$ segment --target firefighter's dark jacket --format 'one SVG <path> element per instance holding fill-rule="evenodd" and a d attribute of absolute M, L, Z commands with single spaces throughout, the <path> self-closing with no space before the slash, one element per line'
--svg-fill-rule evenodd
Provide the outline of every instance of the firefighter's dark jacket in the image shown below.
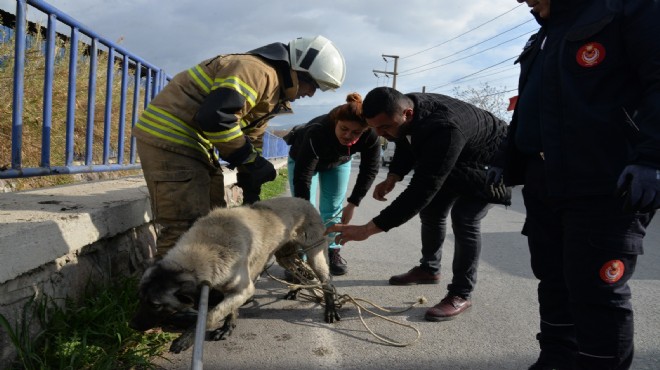
<path fill-rule="evenodd" d="M 360 159 L 359 172 L 351 195 L 347 198 L 348 202 L 358 206 L 371 186 L 379 169 L 380 163 L 380 147 L 378 137 L 372 129 L 368 129 L 362 134 L 357 142 L 350 147 L 341 144 L 335 134 L 335 124 L 326 114 L 315 118 L 305 125 L 296 128 L 295 133 L 290 142 L 291 146 L 289 154 L 295 162 L 295 168 L 293 176 L 293 181 L 295 196 L 309 200 L 311 181 L 316 172 L 331 169 L 348 162 L 353 154 L 360 153 Z"/>
<path fill-rule="evenodd" d="M 503 199 L 494 199 L 485 189 L 486 165 L 491 162 L 498 147 L 506 135 L 507 125 L 491 113 L 459 100 L 444 95 L 427 93 L 413 93 L 406 95 L 411 98 L 414 104 L 412 121 L 402 129 L 402 135 L 397 139 L 394 157 L 390 165 L 390 172 L 402 177 L 414 170 L 408 186 L 400 195 L 373 220 L 377 227 L 385 231 L 403 224 L 417 214 L 428 205 L 437 193 L 447 191 L 462 195 L 479 197 L 492 203 L 510 204 L 511 195 L 510 188 Z"/>
<path fill-rule="evenodd" d="M 254 159 L 254 153 L 262 147 L 262 140 L 268 121 L 272 116 L 286 111 L 290 112 L 289 101 L 295 99 L 298 88 L 297 74 L 289 65 L 288 46 L 280 43 L 273 43 L 243 54 L 232 54 L 216 56 L 174 76 L 159 94 L 154 97 L 140 117 L 134 132 L 135 136 L 155 146 L 205 161 L 213 160 L 215 148 L 221 157 L 236 166 Z"/>
<path fill-rule="evenodd" d="M 546 20 L 537 19 L 542 26 L 538 34 L 531 38 L 519 58 L 521 69 L 519 91 L 524 92 L 532 61 L 543 63 L 539 99 L 542 148 L 550 195 L 567 198 L 611 194 L 615 192 L 617 180 L 624 167 L 629 164 L 640 164 L 660 169 L 660 3 L 656 1 L 634 0 L 602 1 L 579 1 L 553 0 L 550 17 Z M 523 184 L 526 156 L 516 149 L 513 138 L 520 124 L 518 110 L 526 108 L 519 104 L 514 113 L 507 141 L 495 164 L 505 169 L 504 178 L 509 185 Z M 552 60 L 543 59 L 548 55 L 541 48 L 547 35 L 555 38 L 559 49 Z M 592 58 L 585 62 L 584 55 Z"/>

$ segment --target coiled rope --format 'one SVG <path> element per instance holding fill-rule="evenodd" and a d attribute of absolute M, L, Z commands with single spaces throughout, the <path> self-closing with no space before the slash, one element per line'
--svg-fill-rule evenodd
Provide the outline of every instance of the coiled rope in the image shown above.
<path fill-rule="evenodd" d="M 415 326 L 397 321 L 381 314 L 369 308 L 365 307 L 366 304 L 385 313 L 396 314 L 403 313 L 413 308 L 419 304 L 423 304 L 427 302 L 426 297 L 420 297 L 408 307 L 400 310 L 393 310 L 385 308 L 368 300 L 360 298 L 355 298 L 347 294 L 338 295 L 334 286 L 332 286 L 332 291 L 328 291 L 320 282 L 320 280 L 310 266 L 297 255 L 292 256 L 278 257 L 277 262 L 284 268 L 288 270 L 299 283 L 292 283 L 278 278 L 269 273 L 269 269 L 272 264 L 265 270 L 269 277 L 276 281 L 288 286 L 289 292 L 297 292 L 295 297 L 325 305 L 324 292 L 332 293 L 335 298 L 335 307 L 338 310 L 348 303 L 352 304 L 356 307 L 360 321 L 366 330 L 378 340 L 388 345 L 399 347 L 404 347 L 412 345 L 420 339 L 421 333 Z M 365 320 L 363 315 L 363 311 L 367 312 L 378 318 L 382 319 L 399 326 L 415 331 L 416 335 L 414 340 L 407 342 L 400 342 L 387 339 L 376 333 L 371 329 Z M 303 293 L 303 289 L 311 293 Z M 315 246 L 304 249 L 309 250 Z"/>

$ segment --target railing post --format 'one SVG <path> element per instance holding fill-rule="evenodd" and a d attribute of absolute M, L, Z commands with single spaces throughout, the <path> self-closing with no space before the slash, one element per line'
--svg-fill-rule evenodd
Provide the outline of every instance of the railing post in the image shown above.
<path fill-rule="evenodd" d="M 22 166 L 22 145 L 23 123 L 23 110 L 25 63 L 26 37 L 26 11 L 27 5 L 25 0 L 17 0 L 16 16 L 15 49 L 14 72 L 13 106 L 12 117 L 12 169 L 20 169 Z"/>
<path fill-rule="evenodd" d="M 43 107 L 42 149 L 40 167 L 50 167 L 50 148 L 51 140 L 52 118 L 52 107 L 53 87 L 55 54 L 56 20 L 56 16 L 52 14 L 48 16 L 46 43 L 45 70 L 45 76 L 43 98 Z"/>
<path fill-rule="evenodd" d="M 69 75 L 68 82 L 67 105 L 66 128 L 65 161 L 65 166 L 71 166 L 74 158 L 74 138 L 76 103 L 76 96 L 77 90 L 76 86 L 77 78 L 78 48 L 79 29 L 75 27 L 72 27 L 71 32 L 69 49 Z"/>

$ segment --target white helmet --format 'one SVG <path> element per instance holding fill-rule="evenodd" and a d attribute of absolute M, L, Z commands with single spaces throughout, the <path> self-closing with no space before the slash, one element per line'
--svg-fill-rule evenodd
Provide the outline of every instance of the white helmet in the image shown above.
<path fill-rule="evenodd" d="M 342 54 L 332 42 L 321 35 L 311 38 L 300 37 L 293 40 L 289 43 L 289 51 L 291 68 L 296 71 L 306 72 L 316 81 L 322 91 L 333 90 L 340 87 L 344 81 L 346 68 L 344 59 Z"/>

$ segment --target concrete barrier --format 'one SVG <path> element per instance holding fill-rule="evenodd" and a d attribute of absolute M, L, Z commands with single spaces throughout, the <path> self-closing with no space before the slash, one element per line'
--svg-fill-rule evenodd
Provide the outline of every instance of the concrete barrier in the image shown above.
<path fill-rule="evenodd" d="M 34 296 L 46 295 L 55 298 L 78 298 L 90 281 L 101 283 L 118 276 L 140 273 L 155 249 L 155 235 L 151 222 L 151 213 L 146 184 L 141 176 L 113 180 L 99 181 L 19 192 L 0 194 L 0 311 L 12 324 L 23 319 L 20 315 L 26 302 Z M 242 192 L 235 184 L 236 180 L 235 171 L 225 170 L 225 188 L 228 205 L 238 205 L 242 200 Z M 16 354 L 5 330 L 0 329 L 0 364 L 8 363 Z M 286 165 L 286 159 L 272 160 L 277 169 Z"/>

